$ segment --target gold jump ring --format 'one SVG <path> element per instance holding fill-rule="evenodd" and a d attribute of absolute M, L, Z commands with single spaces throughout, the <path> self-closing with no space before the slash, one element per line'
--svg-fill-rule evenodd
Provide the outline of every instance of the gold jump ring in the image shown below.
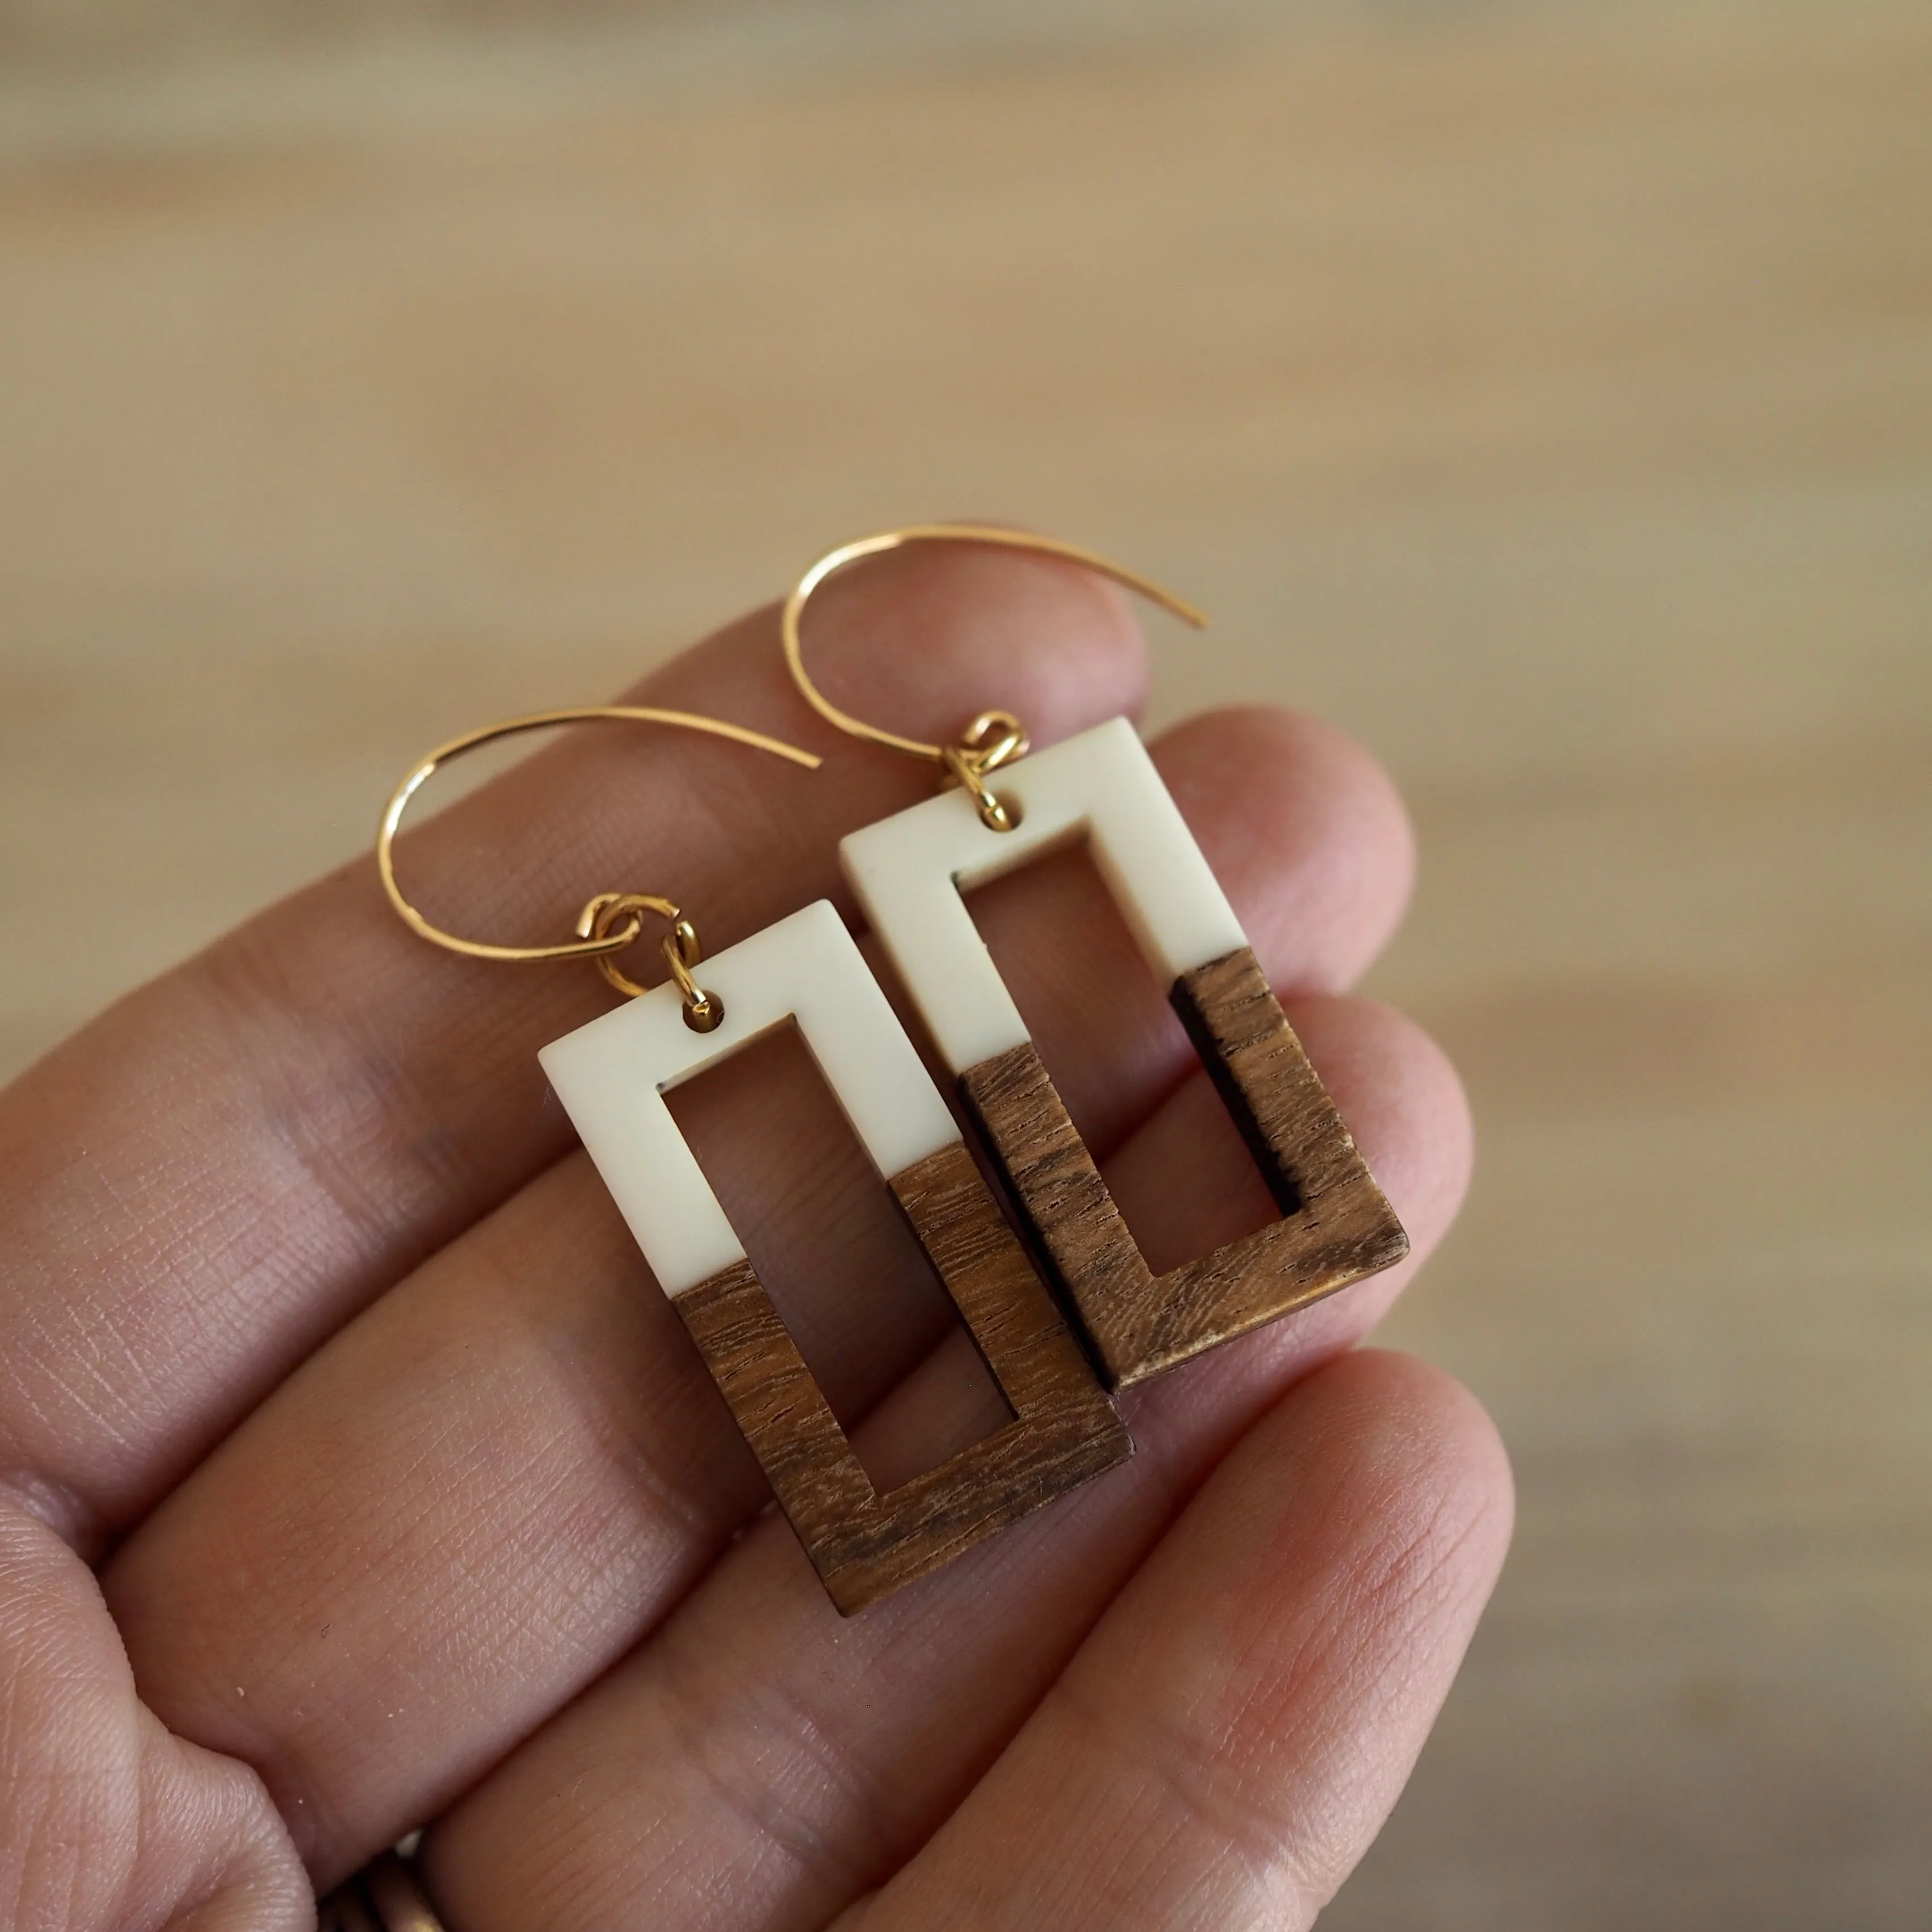
<path fill-rule="evenodd" d="M 671 929 L 660 940 L 662 953 L 682 998 L 686 1024 L 700 1033 L 713 1030 L 724 1016 L 722 1000 L 698 986 L 692 971 L 700 962 L 701 953 L 695 928 L 674 902 L 656 895 L 610 892 L 598 894 L 587 902 L 575 926 L 580 940 L 611 943 L 609 948 L 596 956 L 599 970 L 614 988 L 630 998 L 643 997 L 650 989 L 628 976 L 617 964 L 613 952 L 636 940 L 642 932 L 641 914 L 650 913 L 667 920 Z"/>

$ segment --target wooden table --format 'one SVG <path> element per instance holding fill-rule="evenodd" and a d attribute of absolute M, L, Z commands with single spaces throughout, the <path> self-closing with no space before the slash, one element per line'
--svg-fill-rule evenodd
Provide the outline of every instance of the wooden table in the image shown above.
<path fill-rule="evenodd" d="M 1470 1380 L 1502 1423 L 1522 1490 L 1517 1551 L 1438 1737 L 1391 1827 L 1325 1923 L 1416 1932 L 1924 1928 L 1932 1908 L 1932 13 L 1918 3 L 1580 8 L 1138 4 L 856 11 L 802 0 L 787 8 L 660 7 L 632 22 L 506 22 L 297 44 L 267 7 L 141 56 L 46 38 L 52 9 L 0 12 L 0 1068 L 13 1069 L 114 993 L 364 839 L 387 784 L 434 737 L 514 706 L 596 697 L 720 616 L 771 592 L 826 541 L 911 515 L 988 511 L 1082 537 L 1198 595 L 1218 628 L 1165 643 L 1159 710 L 1268 694 L 1335 715 L 1390 761 L 1415 802 L 1425 867 L 1415 916 L 1374 983 L 1421 1014 L 1466 1068 L 1483 1130 L 1479 1186 L 1463 1227 L 1388 1332 Z"/>

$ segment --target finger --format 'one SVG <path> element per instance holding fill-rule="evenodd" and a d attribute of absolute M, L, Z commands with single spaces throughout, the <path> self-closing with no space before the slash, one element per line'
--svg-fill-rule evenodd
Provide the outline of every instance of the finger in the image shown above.
<path fill-rule="evenodd" d="M 1340 991 L 1367 966 L 1396 928 L 1406 905 L 1413 874 L 1413 839 L 1399 794 L 1382 768 L 1350 739 L 1316 719 L 1272 706 L 1221 709 L 1184 722 L 1156 741 L 1155 761 L 1234 908 L 1264 970 L 1278 990 L 1295 992 Z M 976 918 L 1073 1120 L 1090 1147 L 1102 1154 L 1197 1063 L 1162 986 L 1156 982 L 1090 855 L 1076 848 L 972 895 Z"/>
<path fill-rule="evenodd" d="M 873 1932 L 973 1932 L 1052 1925 L 1066 1932 L 1222 1932 L 1230 1926 L 1309 1927 L 1371 1842 L 1412 1769 L 1502 1565 L 1511 1517 L 1508 1466 L 1492 1426 L 1471 1397 L 1441 1373 L 1403 1357 L 1366 1353 L 1336 1363 L 1292 1393 L 1231 1455 L 1086 1642 L 1021 1733 L 930 1844 L 849 1922 Z"/>
<path fill-rule="evenodd" d="M 410 935 L 386 906 L 367 859 L 326 879 L 113 1010 L 0 1096 L 0 1212 L 10 1235 L 0 1276 L 0 1476 L 12 1472 L 71 1541 L 90 1548 L 127 1523 L 346 1316 L 563 1151 L 568 1128 L 544 1098 L 535 1049 L 598 1011 L 608 994 L 588 968 L 511 968 L 452 958 Z M 743 621 L 649 679 L 634 695 L 658 705 L 720 713 L 833 754 L 818 775 L 687 733 L 610 727 L 576 735 L 405 837 L 402 873 L 446 923 L 512 940 L 560 935 L 592 890 L 618 885 L 675 892 L 713 950 L 836 885 L 835 845 L 842 832 L 922 796 L 930 777 L 915 761 L 850 746 L 813 718 L 785 678 L 770 610 Z M 1092 578 L 1036 560 L 936 550 L 884 562 L 832 586 L 814 616 L 814 665 L 829 687 L 907 730 L 943 735 L 989 700 L 1012 705 L 1046 740 L 1132 706 L 1142 687 L 1142 651 L 1121 598 Z"/>
<path fill-rule="evenodd" d="M 514 1755 L 431 1834 L 430 1856 L 440 1892 L 465 1932 L 534 1924 L 580 1930 L 626 1923 L 626 1902 L 649 1898 L 659 1932 L 714 1923 L 727 1874 L 730 1923 L 747 1929 L 817 1927 L 914 1853 L 1009 1739 L 1195 1486 L 1288 1384 L 1356 1340 L 1400 1285 L 1382 1276 L 1138 1390 L 1126 1405 L 1138 1452 L 1126 1466 L 848 1624 L 835 1617 L 781 1524 L 760 1524 L 647 1645 Z M 1467 1172 L 1467 1118 L 1453 1073 L 1422 1034 L 1378 1007 L 1316 1000 L 1292 1011 L 1417 1241 L 1408 1274 L 1448 1226 Z M 1169 1100 L 1110 1167 L 1108 1179 L 1130 1198 L 1139 1184 L 1128 1168 L 1185 1175 L 1188 1200 L 1210 1198 L 1188 1156 L 1197 1142 L 1192 1086 Z M 946 1404 L 985 1428 L 974 1384 L 930 1364 L 866 1426 L 874 1454 L 888 1462 Z M 1202 1238 L 1233 1232 L 1230 1220 L 1202 1223 Z"/>
<path fill-rule="evenodd" d="M 292 1932 L 313 1924 L 313 1903 L 298 1860 L 260 1780 L 247 1768 L 174 1740 L 137 1701 L 130 1673 L 93 1577 L 78 1558 L 10 1492 L 0 1490 L 0 1922 L 20 1929 L 60 1927 L 62 1932 L 116 1932 L 131 1926 L 190 1926 L 202 1932 Z"/>
<path fill-rule="evenodd" d="M 146 1694 L 179 1731 L 262 1766 L 319 1870 L 333 1873 L 438 1805 L 625 1648 L 689 1585 L 764 1493 L 748 1453 L 588 1166 L 578 1156 L 554 1169 L 368 1313 L 296 1378 L 130 1542 L 107 1583 Z M 754 1258 L 840 1415 L 856 1420 L 933 1342 L 947 1315 L 916 1255 L 801 1052 L 787 1065 L 741 1060 L 692 1089 L 686 1125 Z M 1189 735 L 1195 777 L 1190 806 L 1212 853 L 1222 806 L 1251 815 L 1256 794 L 1278 797 L 1284 820 L 1275 876 L 1292 899 L 1300 865 L 1331 862 L 1292 830 L 1300 786 L 1252 761 L 1256 734 L 1246 727 L 1216 759 L 1213 727 Z M 1058 1001 L 1109 995 L 1056 981 L 1040 959 L 1088 935 L 1015 898 L 988 908 L 988 924 L 1015 918 L 1018 958 L 1036 974 L 1042 1022 L 1074 1035 Z M 1174 1077 L 1166 1066 L 1125 1058 L 1123 1114 L 1154 1105 Z M 1232 868 L 1231 889 L 1267 915 L 1268 847 L 1258 840 Z M 1193 1176 L 1186 1164 L 1148 1179 L 1162 1195 L 1186 1196 Z M 1152 988 L 1144 968 L 1110 981 L 1124 1000 Z M 1390 868 L 1371 833 L 1356 851 L 1363 869 Z M 1265 941 L 1292 960 L 1309 938 L 1300 928 Z M 1217 1122 L 1230 1164 L 1250 1165 L 1231 1125 Z"/>

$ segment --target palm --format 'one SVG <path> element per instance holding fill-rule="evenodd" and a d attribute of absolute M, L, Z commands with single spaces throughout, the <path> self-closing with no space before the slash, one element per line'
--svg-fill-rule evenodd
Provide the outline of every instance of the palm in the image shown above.
<path fill-rule="evenodd" d="M 608 1001 L 593 974 L 456 962 L 402 932 L 361 863 L 326 880 L 111 1012 L 0 1097 L 0 1917 L 22 1928 L 295 1927 L 323 1888 L 425 1820 L 424 1871 L 454 1928 L 1203 1927 L 1306 1924 L 1372 1836 L 1419 1748 L 1502 1552 L 1508 1480 L 1486 1424 L 1453 1384 L 1396 1358 L 1348 1354 L 1404 1270 L 1197 1363 L 1126 1402 L 1140 1451 L 1131 1464 L 849 1624 L 832 1613 L 710 1384 L 540 1082 L 534 1050 Z M 1253 712 L 1205 718 L 1168 735 L 1156 755 L 1370 1160 L 1424 1250 L 1460 1197 L 1468 1136 L 1453 1076 L 1412 1028 L 1336 993 L 1393 925 L 1407 880 L 1400 811 L 1360 754 L 1312 725 Z M 406 839 L 402 861 L 474 925 L 529 931 L 608 884 L 674 892 L 718 946 L 836 884 L 836 836 L 918 796 L 917 770 L 854 752 L 810 778 L 717 745 L 614 734 L 533 760 Z M 872 1467 L 885 1469 L 983 1426 L 983 1388 L 822 1120 L 829 1104 L 797 1059 L 771 1054 L 692 1089 L 686 1123 L 750 1237 L 796 1283 L 787 1314 Z M 1202 1250 L 1268 1211 L 1210 1094 L 1092 878 L 1066 859 L 1006 880 L 975 906 L 1112 1189 L 1156 1265 Z M 1048 740 L 1135 702 L 1140 656 L 1116 600 L 1054 566 L 964 555 L 892 562 L 828 595 L 818 650 L 827 684 L 931 734 L 996 701 Z M 767 614 L 712 640 L 651 680 L 651 698 L 818 742 L 782 678 Z"/>

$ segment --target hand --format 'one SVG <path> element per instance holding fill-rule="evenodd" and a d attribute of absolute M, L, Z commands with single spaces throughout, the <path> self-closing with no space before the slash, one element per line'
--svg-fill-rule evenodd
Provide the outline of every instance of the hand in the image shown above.
<path fill-rule="evenodd" d="M 1124 1932 L 1307 1924 L 1364 1850 L 1406 1778 L 1495 1576 L 1508 1534 L 1508 1470 L 1481 1412 L 1440 1373 L 1354 1346 L 1397 1292 L 1413 1261 L 1126 1396 L 1134 1460 L 849 1623 L 832 1612 L 704 1370 L 540 1078 L 536 1049 L 611 1002 L 587 967 L 496 967 L 433 950 L 394 920 L 360 859 L 111 1010 L 0 1097 L 0 1918 L 20 1932 L 294 1928 L 312 1922 L 312 1895 L 426 1820 L 422 1873 L 457 1932 L 602 1928 L 1005 1928 Z M 686 653 L 643 688 L 650 702 L 719 713 L 829 752 L 814 776 L 732 746 L 641 726 L 578 733 L 404 837 L 398 860 L 414 895 L 450 923 L 514 939 L 560 929 L 594 890 L 619 886 L 676 896 L 714 950 L 838 884 L 837 837 L 926 795 L 922 768 L 830 736 L 786 684 L 768 610 Z M 1258 710 L 1199 717 L 1161 738 L 1154 754 L 1420 1256 L 1442 1233 L 1466 1184 L 1468 1128 L 1454 1074 L 1412 1025 L 1339 992 L 1390 932 L 1408 886 L 1408 836 L 1390 786 L 1358 750 L 1305 719 Z M 983 1427 L 983 1379 L 944 1318 L 797 1052 L 759 1050 L 688 1090 L 680 1115 L 752 1250 L 788 1282 L 788 1319 L 875 1468 Z M 1240 1234 L 1273 1211 L 1222 1113 L 1084 859 L 1065 855 L 976 895 L 975 909 L 1072 1112 L 1156 1268 Z M 1132 618 L 1106 586 L 1041 560 L 962 552 L 888 559 L 831 586 L 814 611 L 814 664 L 833 695 L 932 737 L 991 702 L 1014 708 L 1043 743 L 1136 704 L 1144 669 Z"/>

